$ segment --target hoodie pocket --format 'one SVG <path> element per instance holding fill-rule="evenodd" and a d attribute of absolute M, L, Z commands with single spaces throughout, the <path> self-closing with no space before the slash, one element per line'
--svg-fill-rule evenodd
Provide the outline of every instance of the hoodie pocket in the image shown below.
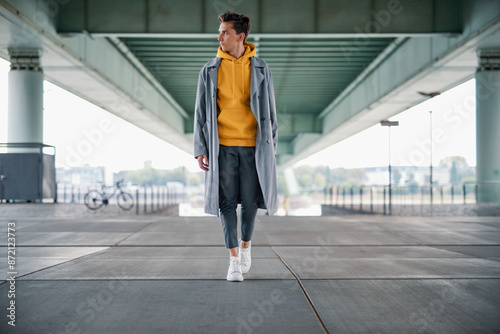
<path fill-rule="evenodd" d="M 252 112 L 245 110 L 229 110 L 225 109 L 221 111 L 218 117 L 218 132 L 220 138 L 245 139 L 251 139 L 255 138 L 256 132 L 257 122 Z"/>

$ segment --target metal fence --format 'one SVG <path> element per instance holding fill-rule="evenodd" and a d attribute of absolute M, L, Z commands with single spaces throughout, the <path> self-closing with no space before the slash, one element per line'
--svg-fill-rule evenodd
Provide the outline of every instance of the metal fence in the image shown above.
<path fill-rule="evenodd" d="M 166 209 L 172 206 L 177 205 L 185 200 L 186 195 L 183 189 L 166 185 L 148 185 L 121 186 L 123 191 L 131 194 L 134 199 L 134 207 L 130 210 L 138 214 L 152 213 Z M 85 194 L 92 190 L 96 190 L 100 192 L 102 185 L 84 186 L 78 186 L 62 183 L 57 183 L 57 203 L 77 203 L 84 204 L 84 200 Z M 117 194 L 109 199 L 109 204 L 113 205 L 117 204 Z M 110 186 L 105 188 L 108 195 L 113 194 L 114 187 Z"/>
<path fill-rule="evenodd" d="M 324 189 L 324 204 L 360 212 L 390 214 L 399 212 L 410 209 L 414 212 L 428 210 L 432 210 L 433 206 L 460 204 L 473 204 L 478 203 L 478 192 L 488 187 L 494 187 L 495 192 L 500 194 L 500 182 L 487 182 L 485 183 L 469 183 L 453 185 L 433 186 L 398 186 L 389 188 L 389 186 L 329 186 Z"/>

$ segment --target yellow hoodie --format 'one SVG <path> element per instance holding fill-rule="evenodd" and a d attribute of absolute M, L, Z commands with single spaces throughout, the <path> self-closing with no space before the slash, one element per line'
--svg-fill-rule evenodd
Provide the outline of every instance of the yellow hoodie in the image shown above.
<path fill-rule="evenodd" d="M 239 146 L 254 147 L 256 144 L 257 121 L 254 116 L 250 106 L 250 101 L 251 63 L 250 58 L 256 54 L 255 46 L 249 42 L 245 42 L 245 52 L 243 56 L 237 59 L 230 55 L 219 47 L 217 57 L 222 58 L 218 71 L 217 94 L 218 118 L 218 126 L 219 144 L 226 146 Z"/>

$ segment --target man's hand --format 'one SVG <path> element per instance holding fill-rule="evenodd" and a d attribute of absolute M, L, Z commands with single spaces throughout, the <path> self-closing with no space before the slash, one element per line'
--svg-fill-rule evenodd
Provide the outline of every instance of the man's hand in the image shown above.
<path fill-rule="evenodd" d="M 208 157 L 207 155 L 201 155 L 197 157 L 198 163 L 200 168 L 205 171 L 208 171 L 209 164 Z"/>

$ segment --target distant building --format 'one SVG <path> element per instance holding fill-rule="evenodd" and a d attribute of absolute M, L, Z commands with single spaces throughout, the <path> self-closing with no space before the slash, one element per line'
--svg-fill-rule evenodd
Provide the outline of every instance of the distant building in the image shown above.
<path fill-rule="evenodd" d="M 95 167 L 85 166 L 83 167 L 59 168 L 56 169 L 56 179 L 57 183 L 62 184 L 69 184 L 79 186 L 88 186 L 97 184 L 100 182 L 104 182 L 105 178 L 105 167 Z"/>
<path fill-rule="evenodd" d="M 367 181 L 363 183 L 366 185 L 383 185 L 388 184 L 389 176 L 388 167 L 373 167 L 369 168 L 360 168 L 365 172 L 367 177 Z"/>

